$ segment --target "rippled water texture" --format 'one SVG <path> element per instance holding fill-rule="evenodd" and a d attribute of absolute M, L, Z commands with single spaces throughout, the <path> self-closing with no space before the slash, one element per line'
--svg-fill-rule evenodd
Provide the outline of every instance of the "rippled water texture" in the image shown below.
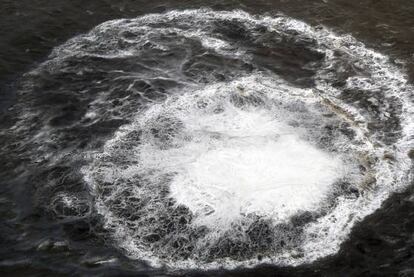
<path fill-rule="evenodd" d="M 84 34 L 75 35 L 59 46 L 55 44 L 49 56 L 23 73 L 15 82 L 6 68 L 2 138 L 4 192 L 2 197 L 4 225 L 1 229 L 5 254 L 13 243 L 13 254 L 4 257 L 0 263 L 9 273 L 46 274 L 50 273 L 105 274 L 183 274 L 273 274 L 277 272 L 289 274 L 324 271 L 328 274 L 362 274 L 382 268 L 390 274 L 410 274 L 410 219 L 414 121 L 413 88 L 410 82 L 410 59 L 400 44 L 398 32 L 390 42 L 384 37 L 379 47 L 361 25 L 360 30 L 347 26 L 338 31 L 331 26 L 328 15 L 340 2 L 310 4 L 309 13 L 301 15 L 292 8 L 299 3 L 283 4 L 272 14 L 264 14 L 265 3 L 234 8 L 227 4 L 193 10 L 191 2 L 184 8 L 147 5 L 157 13 L 103 22 Z M 119 9 L 120 19 L 129 2 L 109 7 Z M 386 223 L 376 222 L 389 218 L 398 227 L 388 228 Z M 321 8 L 321 18 L 310 15 L 317 8 Z M 353 7 L 344 5 L 343 14 L 352 13 Z M 24 53 L 31 55 L 31 43 Z M 14 68 L 7 57 L 4 64 Z M 91 16 L 96 12 L 85 8 Z"/>

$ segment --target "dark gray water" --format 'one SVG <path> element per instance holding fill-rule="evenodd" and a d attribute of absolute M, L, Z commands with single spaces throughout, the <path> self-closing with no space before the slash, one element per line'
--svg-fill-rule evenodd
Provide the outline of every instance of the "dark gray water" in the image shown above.
<path fill-rule="evenodd" d="M 207 3 L 200 1 L 24 1 L 0 1 L 0 37 L 1 177 L 0 271 L 5 276 L 157 276 L 171 275 L 206 276 L 414 276 L 414 194 L 410 180 L 413 152 L 409 107 L 413 100 L 412 82 L 414 75 L 414 5 L 409 1 L 220 1 Z M 234 114 L 227 115 L 226 105 L 245 111 L 279 112 L 292 119 L 288 125 L 305 131 L 312 145 L 351 160 L 355 156 L 356 177 L 342 176 L 327 193 L 325 204 L 310 212 L 299 211 L 282 223 L 274 224 L 263 214 L 246 216 L 216 240 L 211 239 L 208 225 L 195 227 L 198 214 L 169 196 L 169 182 L 181 169 L 170 170 L 177 160 L 167 164 L 161 173 L 145 163 L 160 158 L 162 166 L 165 151 L 177 148 L 184 153 L 189 141 L 202 149 L 204 136 L 197 136 L 193 129 L 183 127 L 191 114 L 202 115 L 223 114 L 223 122 Z M 329 227 L 313 236 L 320 246 L 314 247 L 317 258 L 309 258 L 307 226 L 332 214 L 335 219 L 329 226 L 342 226 L 330 244 Z M 269 88 L 291 95 L 313 89 L 323 100 L 320 105 L 307 100 L 266 95 Z M 377 208 L 366 203 L 336 214 L 340 199 L 346 199 L 352 203 L 365 200 L 380 201 Z M 225 142 L 226 131 L 214 129 L 207 137 L 210 148 Z M 207 88 L 217 86 L 230 92 L 230 96 L 217 94 L 217 99 L 206 96 Z M 315 33 L 289 26 L 291 20 L 301 20 Z M 187 108 L 186 96 L 194 92 L 197 109 Z M 201 40 L 211 37 L 227 43 L 224 47 Z M 280 23 L 267 23 L 263 16 L 286 19 Z M 189 16 L 178 11 L 208 7 Z M 153 144 L 149 158 L 145 158 L 143 147 Z M 163 109 L 151 117 L 147 111 L 159 106 Z M 139 174 L 126 177 L 127 168 L 136 169 Z M 336 243 L 340 246 L 338 250 L 320 254 Z M 145 20 L 139 17 L 151 13 L 162 14 Z M 121 127 L 122 139 L 114 139 L 114 135 Z M 112 19 L 131 19 L 109 23 L 95 27 Z M 348 217 L 351 223 L 341 223 L 340 216 Z M 385 57 L 376 59 L 370 49 Z M 107 169 L 117 171 L 109 177 L 105 173 Z M 233 266 L 223 263 L 223 259 L 230 259 Z M 346 34 L 355 38 L 348 42 Z M 290 253 L 285 261 L 282 253 Z M 247 260 L 253 261 L 247 270 Z"/>

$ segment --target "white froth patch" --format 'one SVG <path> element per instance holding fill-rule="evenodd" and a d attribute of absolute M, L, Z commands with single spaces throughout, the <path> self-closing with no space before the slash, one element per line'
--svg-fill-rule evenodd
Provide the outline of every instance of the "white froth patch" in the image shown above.
<path fill-rule="evenodd" d="M 296 89 L 289 91 L 290 96 L 286 95 L 287 90 L 283 83 L 269 83 L 269 79 L 253 76 L 236 81 L 229 84 L 215 85 L 171 99 L 164 104 L 155 105 L 138 119 L 138 124 L 131 127 L 145 130 L 144 140 L 134 151 L 140 165 L 124 171 L 124 175 L 131 176 L 136 173 L 157 172 L 150 175 L 157 180 L 164 174 L 170 174 L 174 176 L 169 186 L 170 194 L 177 202 L 189 208 L 195 216 L 195 224 L 207 226 L 211 229 L 226 231 L 235 222 L 248 215 L 263 216 L 272 220 L 276 223 L 285 221 L 295 214 L 305 211 L 315 211 L 331 189 L 334 182 L 349 172 L 338 153 L 329 153 L 317 147 L 302 135 L 307 132 L 299 127 L 295 128 L 287 124 L 286 120 L 295 116 L 278 106 L 272 106 L 272 101 L 294 101 L 294 94 L 311 104 L 314 100 L 307 90 Z M 231 102 L 232 96 L 241 97 L 265 97 L 270 107 L 259 105 L 237 107 Z M 172 134 L 168 134 L 168 143 L 160 143 L 150 132 L 155 129 L 173 129 Z M 168 123 L 160 123 L 161 119 Z"/>
<path fill-rule="evenodd" d="M 298 137 L 295 130 L 277 121 L 267 114 L 258 110 L 242 111 L 235 108 L 228 108 L 223 114 L 208 116 L 192 115 L 192 120 L 186 126 L 188 132 L 197 136 L 196 145 L 181 148 L 176 161 L 168 166 L 175 166 L 178 172 L 171 185 L 171 195 L 180 204 L 187 206 L 196 216 L 196 224 L 208 226 L 213 229 L 226 229 L 242 217 L 251 214 L 268 217 L 277 222 L 281 222 L 301 211 L 311 211 L 316 209 L 331 187 L 332 183 L 343 175 L 341 160 L 326 153 Z M 218 139 L 213 139 L 209 136 L 213 131 Z M 184 165 L 177 161 L 187 161 Z"/>

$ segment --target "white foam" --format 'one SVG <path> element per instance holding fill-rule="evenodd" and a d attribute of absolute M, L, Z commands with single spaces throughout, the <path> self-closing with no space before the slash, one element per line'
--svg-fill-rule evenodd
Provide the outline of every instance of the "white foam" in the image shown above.
<path fill-rule="evenodd" d="M 187 206 L 196 216 L 196 223 L 202 225 L 223 230 L 229 228 L 234 221 L 238 221 L 241 216 L 252 214 L 269 217 L 277 222 L 282 222 L 301 211 L 314 211 L 321 200 L 325 197 L 331 186 L 343 173 L 339 160 L 331 157 L 327 154 L 292 135 L 280 137 L 276 142 L 271 140 L 260 142 L 260 138 L 253 138 L 253 141 L 233 141 L 234 145 L 209 151 L 200 155 L 196 160 L 185 167 L 184 172 L 175 177 L 171 185 L 171 195 L 176 199 L 178 203 Z"/>
<path fill-rule="evenodd" d="M 223 111 L 217 114 L 200 111 L 193 107 L 182 112 L 187 107 L 181 104 L 175 106 L 181 108 L 179 112 L 167 108 L 167 114 L 176 116 L 184 124 L 182 132 L 188 137 L 192 137 L 192 142 L 176 142 L 179 147 L 166 150 L 144 145 L 139 154 L 144 167 L 163 169 L 177 173 L 170 185 L 171 195 L 178 203 L 189 207 L 196 217 L 196 224 L 205 225 L 212 229 L 219 229 L 224 232 L 236 221 L 250 213 L 269 217 L 277 222 L 284 221 L 298 212 L 315 210 L 334 182 L 345 173 L 340 159 L 317 148 L 299 137 L 296 130 L 275 118 L 270 112 L 260 108 L 253 108 L 249 110 L 243 110 L 228 103 L 222 103 Z"/>

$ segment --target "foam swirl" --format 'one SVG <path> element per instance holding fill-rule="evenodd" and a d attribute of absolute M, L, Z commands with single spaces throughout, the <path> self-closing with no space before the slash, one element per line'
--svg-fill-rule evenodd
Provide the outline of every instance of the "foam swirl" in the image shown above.
<path fill-rule="evenodd" d="M 271 17 L 251 15 L 241 11 L 220 12 L 208 10 L 184 10 L 107 22 L 55 49 L 49 60 L 28 75 L 27 90 L 32 90 L 38 76 L 46 73 L 53 78 L 69 76 L 82 79 L 79 86 L 68 83 L 68 90 L 93 99 L 77 119 L 84 126 L 107 120 L 123 120 L 118 129 L 101 148 L 88 151 L 81 171 L 85 182 L 94 198 L 95 210 L 101 215 L 115 245 L 125 250 L 129 257 L 147 261 L 155 266 L 166 265 L 171 268 L 203 268 L 253 266 L 262 263 L 294 266 L 336 253 L 356 222 L 377 209 L 390 194 L 404 187 L 409 177 L 410 161 L 406 154 L 412 147 L 413 124 L 412 87 L 408 85 L 404 74 L 390 64 L 387 57 L 367 48 L 350 36 L 340 36 L 321 26 L 314 27 L 284 16 Z M 35 138 L 44 141 L 60 130 L 51 126 L 42 128 Z M 68 205 L 81 201 L 59 201 L 53 202 Z M 90 81 L 86 87 L 83 77 Z"/>

